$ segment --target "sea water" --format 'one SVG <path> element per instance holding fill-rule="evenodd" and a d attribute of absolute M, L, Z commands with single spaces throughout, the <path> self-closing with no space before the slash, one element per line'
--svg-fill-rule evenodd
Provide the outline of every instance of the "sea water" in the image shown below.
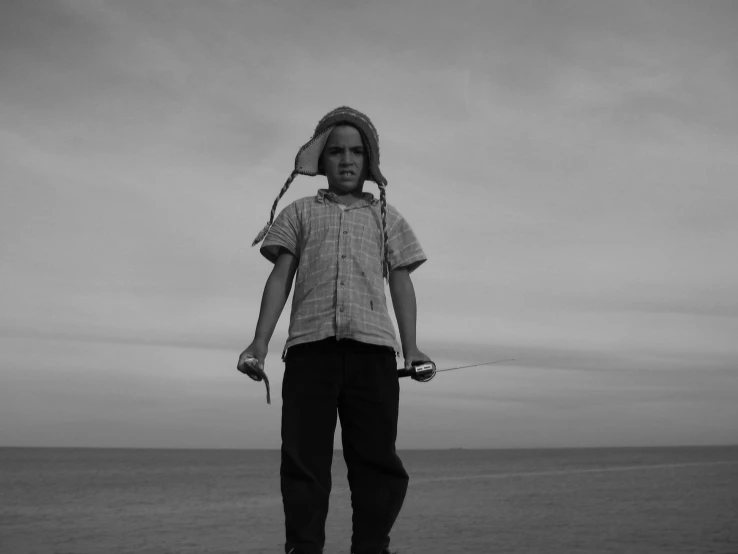
<path fill-rule="evenodd" d="M 411 477 L 408 495 L 392 534 L 392 547 L 403 554 L 470 553 L 570 554 L 589 553 L 738 554 L 738 447 L 532 450 L 467 450 L 403 451 L 399 453 Z M 284 523 L 279 486 L 279 451 L 0 448 L 0 554 L 202 553 L 283 553 Z M 336 451 L 333 468 L 333 490 L 327 525 L 326 554 L 349 553 L 351 520 L 350 497 L 341 453 Z"/>

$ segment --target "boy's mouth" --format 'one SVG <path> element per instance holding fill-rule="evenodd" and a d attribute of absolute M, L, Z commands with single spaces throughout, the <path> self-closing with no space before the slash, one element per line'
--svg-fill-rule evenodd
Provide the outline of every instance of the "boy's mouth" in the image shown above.
<path fill-rule="evenodd" d="M 343 170 L 338 173 L 342 176 L 347 176 L 345 175 L 352 176 L 354 175 L 354 172 L 350 170 Z"/>

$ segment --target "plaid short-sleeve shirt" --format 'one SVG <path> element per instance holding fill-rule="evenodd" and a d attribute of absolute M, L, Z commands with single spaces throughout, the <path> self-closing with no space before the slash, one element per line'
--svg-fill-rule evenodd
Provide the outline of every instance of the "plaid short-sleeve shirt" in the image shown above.
<path fill-rule="evenodd" d="M 370 193 L 364 193 L 363 198 L 349 206 L 340 203 L 335 195 L 326 189 L 320 189 L 317 195 L 297 200 L 279 212 L 259 251 L 270 261 L 275 262 L 281 247 L 285 248 L 299 260 L 296 272 L 288 338 L 284 352 L 291 346 L 332 337 L 388 346 L 399 352 L 395 332 L 387 307 L 381 257 L 383 243 L 380 204 Z M 404 266 L 412 272 L 425 261 L 426 257 L 411 227 L 395 208 L 387 204 L 387 226 L 390 271 Z"/>

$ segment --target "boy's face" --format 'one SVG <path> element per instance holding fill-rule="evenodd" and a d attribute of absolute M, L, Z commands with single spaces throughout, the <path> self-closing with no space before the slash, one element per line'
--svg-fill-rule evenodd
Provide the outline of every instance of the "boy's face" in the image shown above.
<path fill-rule="evenodd" d="M 327 178 L 330 190 L 338 194 L 355 193 L 361 193 L 367 172 L 367 155 L 362 140 L 361 135 L 357 129 L 348 125 L 340 125 L 333 129 L 326 143 L 321 156 L 321 164 Z"/>

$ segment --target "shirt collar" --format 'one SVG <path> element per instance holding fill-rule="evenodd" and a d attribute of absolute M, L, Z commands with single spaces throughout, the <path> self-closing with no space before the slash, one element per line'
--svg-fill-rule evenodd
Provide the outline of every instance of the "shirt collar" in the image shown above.
<path fill-rule="evenodd" d="M 379 201 L 371 193 L 366 192 L 362 193 L 361 199 L 350 206 L 345 207 L 351 209 L 361 207 L 368 205 L 376 205 Z M 326 199 L 335 203 L 339 203 L 335 194 L 329 191 L 329 189 L 319 189 L 315 200 L 320 203 L 324 203 Z"/>

